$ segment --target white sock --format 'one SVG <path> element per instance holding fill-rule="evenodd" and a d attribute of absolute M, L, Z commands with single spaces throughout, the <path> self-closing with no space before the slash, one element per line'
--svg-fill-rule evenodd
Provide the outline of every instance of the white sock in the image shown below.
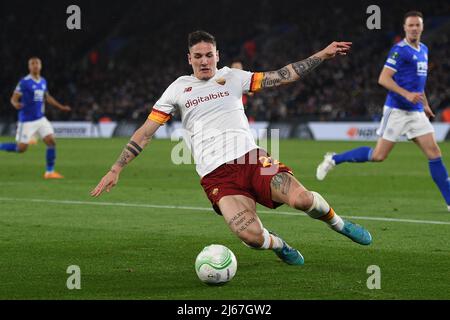
<path fill-rule="evenodd" d="M 342 230 L 344 226 L 344 222 L 342 218 L 336 214 L 334 214 L 333 218 L 327 221 L 325 221 L 332 229 L 336 231 L 340 231 Z"/>
<path fill-rule="evenodd" d="M 313 191 L 312 194 L 314 198 L 313 200 L 313 204 L 310 209 L 306 212 L 309 216 L 315 219 L 319 219 L 323 221 L 329 225 L 333 230 L 337 231 L 341 231 L 344 227 L 344 223 L 341 217 L 338 216 L 321 195 Z"/>
<path fill-rule="evenodd" d="M 278 237 L 272 234 L 271 235 L 267 229 L 264 229 L 263 234 L 264 238 L 264 242 L 262 247 L 260 248 L 265 249 L 273 249 L 271 250 L 281 249 L 283 246 L 283 241 Z"/>

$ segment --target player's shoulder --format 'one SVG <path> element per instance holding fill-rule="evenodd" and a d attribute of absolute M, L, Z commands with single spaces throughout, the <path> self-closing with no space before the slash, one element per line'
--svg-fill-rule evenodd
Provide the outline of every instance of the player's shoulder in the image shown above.
<path fill-rule="evenodd" d="M 420 42 L 420 48 L 425 50 L 428 51 L 428 47 L 422 42 Z"/>
<path fill-rule="evenodd" d="M 31 74 L 30 76 L 29 74 L 20 78 L 20 82 L 27 82 L 32 80 Z"/>
<path fill-rule="evenodd" d="M 175 99 L 183 92 L 185 92 L 187 88 L 192 88 L 194 85 L 196 77 L 185 75 L 179 77 L 167 86 L 164 92 L 164 95 L 166 98 Z"/>
<path fill-rule="evenodd" d="M 396 43 L 392 46 L 392 50 L 402 51 L 406 49 L 407 49 L 408 45 L 404 39 L 402 40 L 401 40 Z"/>
<path fill-rule="evenodd" d="M 29 83 L 33 82 L 33 79 L 31 75 L 29 74 L 25 76 L 24 76 L 21 78 L 20 78 L 19 82 L 31 82 Z M 43 77 L 41 75 L 39 82 L 46 83 L 47 83 L 47 80 Z"/>
<path fill-rule="evenodd" d="M 179 77 L 168 86 L 167 89 L 168 90 L 176 91 L 178 89 L 182 87 L 188 86 L 196 81 L 196 78 L 192 75 L 184 75 Z"/>
<path fill-rule="evenodd" d="M 240 71 L 240 70 L 227 67 L 228 66 L 225 66 L 217 70 L 215 77 L 215 78 L 219 78 L 232 79 L 230 78 L 235 77 L 239 74 L 236 72 Z"/>
<path fill-rule="evenodd" d="M 234 78 L 242 80 L 244 78 L 246 78 L 251 77 L 252 73 L 252 72 L 247 71 L 240 69 L 235 68 L 223 67 L 222 69 L 218 70 L 218 75 L 221 77 L 225 77 L 225 78 L 229 77 L 230 78 Z"/>
<path fill-rule="evenodd" d="M 176 85 L 182 83 L 191 82 L 195 81 L 195 77 L 192 76 L 194 75 L 185 75 L 178 77 L 176 80 L 171 83 L 171 85 Z"/>
<path fill-rule="evenodd" d="M 235 68 L 231 68 L 226 66 L 219 70 L 222 74 L 240 74 L 249 73 L 251 72 L 244 70 Z"/>
<path fill-rule="evenodd" d="M 237 70 L 237 69 L 226 67 L 228 66 L 225 66 L 223 67 L 217 71 L 218 75 L 223 76 L 227 74 L 232 73 L 236 70 Z"/>
<path fill-rule="evenodd" d="M 391 51 L 391 57 L 395 59 L 398 57 L 402 58 L 406 58 L 410 56 L 411 52 L 410 51 L 411 48 L 405 40 L 404 38 L 403 40 L 399 41 L 392 46 Z"/>
<path fill-rule="evenodd" d="M 30 75 L 26 75 L 26 76 L 21 77 L 18 82 L 18 88 L 22 87 L 23 88 L 29 87 L 31 85 L 32 79 Z"/>
<path fill-rule="evenodd" d="M 396 50 L 400 52 L 403 52 L 411 49 L 412 48 L 410 44 L 404 39 L 403 39 L 399 41 L 392 46 L 392 50 Z M 428 48 L 424 43 L 420 42 L 420 48 L 425 50 L 428 51 Z"/>

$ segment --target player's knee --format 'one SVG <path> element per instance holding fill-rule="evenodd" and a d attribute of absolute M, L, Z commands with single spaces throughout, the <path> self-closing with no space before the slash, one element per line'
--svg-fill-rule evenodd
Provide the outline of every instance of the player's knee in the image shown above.
<path fill-rule="evenodd" d="M 382 154 L 374 153 L 372 156 L 371 161 L 374 162 L 381 162 L 387 159 L 387 154 Z"/>
<path fill-rule="evenodd" d="M 292 206 L 296 209 L 304 211 L 308 210 L 313 204 L 314 199 L 313 195 L 310 191 L 306 190 L 305 190 L 298 193 L 293 202 L 291 202 Z"/>
<path fill-rule="evenodd" d="M 28 147 L 27 145 L 19 145 L 17 148 L 17 152 L 19 153 L 23 153 L 27 151 Z"/>
<path fill-rule="evenodd" d="M 48 140 L 45 142 L 48 147 L 54 147 L 56 146 L 56 142 L 53 138 L 52 140 Z"/>
<path fill-rule="evenodd" d="M 434 159 L 438 158 L 442 156 L 440 148 L 436 145 L 435 144 L 428 152 L 428 158 L 430 159 Z"/>
<path fill-rule="evenodd" d="M 330 211 L 330 207 L 326 200 L 318 193 L 313 191 L 311 193 L 313 197 L 313 202 L 311 206 L 306 210 L 305 211 L 311 218 L 318 219 L 325 215 Z"/>
<path fill-rule="evenodd" d="M 54 135 L 51 134 L 46 136 L 43 139 L 43 141 L 47 146 L 52 147 L 56 146 L 56 140 L 54 136 Z"/>

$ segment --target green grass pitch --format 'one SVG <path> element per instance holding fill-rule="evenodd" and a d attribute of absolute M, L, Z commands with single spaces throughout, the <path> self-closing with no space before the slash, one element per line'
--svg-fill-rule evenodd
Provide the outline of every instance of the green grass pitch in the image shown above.
<path fill-rule="evenodd" d="M 127 139 L 114 138 L 101 140 L 59 139 L 57 168 L 66 178 L 60 181 L 46 181 L 42 178 L 45 159 L 45 148 L 42 141 L 23 155 L 0 153 L 0 299 L 450 299 L 450 214 L 430 176 L 426 159 L 414 143 L 399 143 L 387 161 L 379 164 L 344 164 L 330 173 L 324 182 L 315 181 L 315 169 L 326 151 L 343 151 L 364 143 L 322 142 L 294 140 L 282 140 L 280 148 L 281 161 L 293 168 L 297 178 L 309 189 L 320 192 L 341 216 L 353 216 L 353 221 L 363 225 L 371 231 L 374 241 L 370 247 L 360 246 L 327 228 L 323 223 L 302 215 L 289 215 L 295 211 L 285 206 L 275 210 L 258 207 L 260 217 L 267 228 L 277 232 L 305 256 L 305 265 L 301 267 L 284 265 L 272 252 L 247 249 L 230 231 L 220 216 L 206 210 L 210 205 L 201 187 L 193 165 L 175 166 L 170 159 L 171 150 L 175 143 L 165 140 L 154 140 L 139 158 L 125 169 L 116 188 L 98 199 L 90 199 L 89 192 L 117 158 Z M 206 286 L 197 279 L 194 268 L 194 259 L 203 247 L 213 243 L 227 245 L 238 258 L 238 270 L 234 279 L 225 286 L 215 287 Z M 67 268 L 70 264 L 81 267 L 81 290 L 67 290 Z M 366 283 L 368 278 L 367 267 L 378 265 L 381 271 L 381 289 L 368 290 Z M 450 143 L 441 143 L 445 163 L 450 167 Z M 392 218 L 400 221 L 380 220 L 376 218 Z M 11 140 L 4 136 L 0 141 Z M 184 206 L 175 209 L 169 206 Z"/>

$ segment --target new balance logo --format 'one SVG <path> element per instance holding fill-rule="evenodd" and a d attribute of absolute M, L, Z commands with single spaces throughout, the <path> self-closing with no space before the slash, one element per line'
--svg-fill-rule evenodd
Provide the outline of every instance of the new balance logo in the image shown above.
<path fill-rule="evenodd" d="M 192 87 L 189 87 L 185 88 L 183 93 L 190 92 L 192 91 Z"/>
<path fill-rule="evenodd" d="M 418 59 L 416 55 L 414 55 L 413 58 L 413 60 L 417 60 Z"/>

